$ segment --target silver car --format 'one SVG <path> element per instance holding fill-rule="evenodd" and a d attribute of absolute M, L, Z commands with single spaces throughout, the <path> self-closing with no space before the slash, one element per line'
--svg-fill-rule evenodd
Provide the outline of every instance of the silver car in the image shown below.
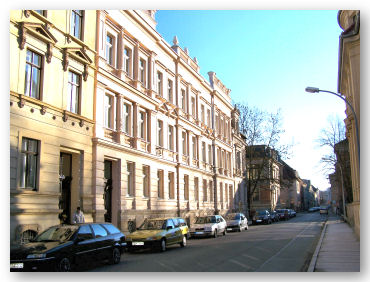
<path fill-rule="evenodd" d="M 215 238 L 220 234 L 226 235 L 227 229 L 227 225 L 225 220 L 222 216 L 218 215 L 213 215 L 209 216 L 197 217 L 195 222 L 191 225 L 190 230 L 191 237 L 213 236 Z"/>
<path fill-rule="evenodd" d="M 227 231 L 237 231 L 241 232 L 243 230 L 248 230 L 248 220 L 244 214 L 242 213 L 230 213 L 225 216 L 225 217 L 227 224 Z"/>

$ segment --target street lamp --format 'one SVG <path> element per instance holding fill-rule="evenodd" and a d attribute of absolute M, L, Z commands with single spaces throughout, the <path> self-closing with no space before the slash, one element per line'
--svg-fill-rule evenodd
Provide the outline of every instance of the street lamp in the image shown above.
<path fill-rule="evenodd" d="M 351 104 L 341 95 L 337 93 L 325 90 L 321 90 L 321 89 L 314 87 L 306 87 L 305 91 L 311 93 L 315 93 L 324 92 L 332 94 L 340 98 L 348 105 L 354 115 L 355 123 L 356 134 L 357 144 L 358 162 L 359 168 L 360 170 L 360 143 L 358 126 L 358 122 L 356 114 Z"/>

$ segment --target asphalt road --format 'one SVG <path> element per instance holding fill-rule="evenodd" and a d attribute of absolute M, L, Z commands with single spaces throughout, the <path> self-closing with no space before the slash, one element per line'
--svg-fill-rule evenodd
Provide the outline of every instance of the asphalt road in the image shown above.
<path fill-rule="evenodd" d="M 318 213 L 298 213 L 296 218 L 267 225 L 251 225 L 248 230 L 241 232 L 229 233 L 225 236 L 221 236 L 217 238 L 189 239 L 186 247 L 182 249 L 179 245 L 171 246 L 163 253 L 149 251 L 142 251 L 134 253 L 124 253 L 119 264 L 115 265 L 100 264 L 88 266 L 84 271 L 109 272 L 169 272 L 173 271 L 186 272 L 260 272 L 295 272 L 306 271 L 318 241 L 325 218 Z"/>

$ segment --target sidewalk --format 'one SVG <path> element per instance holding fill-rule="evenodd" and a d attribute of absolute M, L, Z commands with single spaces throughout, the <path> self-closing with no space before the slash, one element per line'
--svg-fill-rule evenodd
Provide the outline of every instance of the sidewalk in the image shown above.
<path fill-rule="evenodd" d="M 330 213 L 323 229 L 321 237 L 319 241 L 315 252 L 313 256 L 309 267 L 307 271 L 310 272 L 360 272 L 360 242 L 356 237 L 350 226 L 339 217 Z"/>

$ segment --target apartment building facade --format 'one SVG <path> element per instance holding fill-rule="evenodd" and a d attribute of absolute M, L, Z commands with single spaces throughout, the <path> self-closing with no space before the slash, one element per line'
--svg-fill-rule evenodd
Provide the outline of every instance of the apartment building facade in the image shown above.
<path fill-rule="evenodd" d="M 236 191 L 242 181 L 242 171 L 235 170 L 236 148 L 241 155 L 240 139 L 237 128 L 232 126 L 234 120 L 237 116 L 231 103 L 230 92 L 218 78 L 214 72 L 209 72 L 209 81 L 200 75 L 197 59 L 189 57 L 189 51 L 180 47 L 176 36 L 170 46 L 156 30 L 155 11 L 111 10 L 97 12 L 97 69 L 95 111 L 96 125 L 93 140 L 94 221 L 110 221 L 123 230 L 130 230 L 141 224 L 147 217 L 182 216 L 191 222 L 195 216 L 217 213 L 225 213 L 245 204 L 245 196 L 235 197 Z"/>
<path fill-rule="evenodd" d="M 354 114 L 348 105 L 346 105 L 346 119 L 344 120 L 346 125 L 346 136 L 349 142 L 349 148 L 351 167 L 351 176 L 353 196 L 353 202 L 346 206 L 347 212 L 347 220 L 353 227 L 357 236 L 360 238 L 360 150 L 360 100 L 360 10 L 340 10 L 338 13 L 338 24 L 343 30 L 340 36 L 339 47 L 338 80 L 338 93 L 342 94 L 352 106 L 357 118 L 358 123 L 356 128 L 356 122 Z"/>
<path fill-rule="evenodd" d="M 25 242 L 47 227 L 62 222 L 70 222 L 73 211 L 80 205 L 83 209 L 87 220 L 92 220 L 93 212 L 93 200 L 91 174 L 92 169 L 93 103 L 95 64 L 95 26 L 96 12 L 76 10 L 63 11 L 25 10 L 12 10 L 10 14 L 10 238 L 11 244 Z"/>

